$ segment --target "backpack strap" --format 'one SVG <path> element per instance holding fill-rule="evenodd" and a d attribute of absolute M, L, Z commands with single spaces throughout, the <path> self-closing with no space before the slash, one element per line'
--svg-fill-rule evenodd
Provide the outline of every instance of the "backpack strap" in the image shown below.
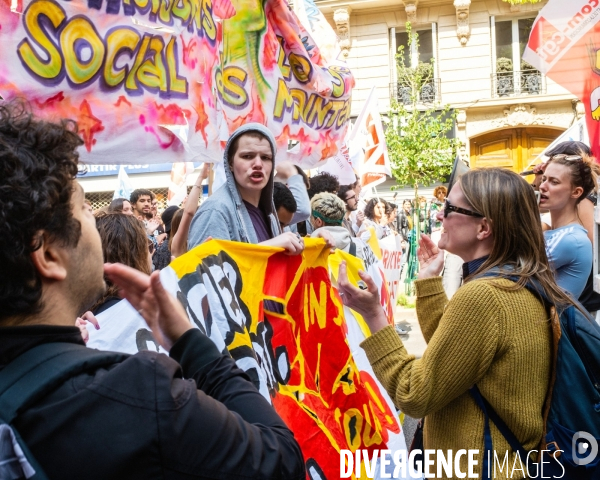
<path fill-rule="evenodd" d="M 18 414 L 25 410 L 34 403 L 54 390 L 68 379 L 84 371 L 91 370 L 114 364 L 123 360 L 130 355 L 120 353 L 99 351 L 75 344 L 65 343 L 46 343 L 29 350 L 18 357 L 0 371 L 0 419 L 10 424 Z"/>
<path fill-rule="evenodd" d="M 482 480 L 489 480 L 489 463 L 488 465 L 489 456 L 493 450 L 493 444 L 489 422 L 490 418 L 494 424 L 510 445 L 513 451 L 518 452 L 521 458 L 527 458 L 527 452 L 523 447 L 517 438 L 481 393 L 476 384 L 468 390 L 475 401 L 477 405 L 482 411 L 484 415 L 484 455 L 482 463 Z"/>
<path fill-rule="evenodd" d="M 47 476 L 17 432 L 11 424 L 18 415 L 60 386 L 66 381 L 82 372 L 108 366 L 122 361 L 130 355 L 112 352 L 104 352 L 69 343 L 49 343 L 37 346 L 20 355 L 0 371 L 0 423 L 5 423 L 10 426 L 17 442 L 21 448 L 22 452 L 34 471 L 34 475 L 27 478 L 38 480 L 47 480 Z"/>
<path fill-rule="evenodd" d="M 355 242 L 354 243 L 351 239 L 350 241 L 349 252 L 351 255 L 356 257 L 357 248 Z"/>
<path fill-rule="evenodd" d="M 539 447 L 538 447 L 541 456 L 544 450 L 548 450 L 547 441 L 547 423 L 551 408 L 553 392 L 556 380 L 556 376 L 558 357 L 558 348 L 562 333 L 559 317 L 555 307 L 553 305 L 550 309 L 550 319 L 552 334 L 551 343 L 552 358 L 551 375 L 549 385 L 544 404 L 543 415 L 543 432 Z M 543 461 L 540 455 L 539 461 Z M 556 456 L 560 455 L 560 451 Z"/>

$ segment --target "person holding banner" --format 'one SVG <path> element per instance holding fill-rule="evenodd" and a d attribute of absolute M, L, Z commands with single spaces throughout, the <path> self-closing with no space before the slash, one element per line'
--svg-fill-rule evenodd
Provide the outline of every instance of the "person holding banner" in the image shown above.
<path fill-rule="evenodd" d="M 209 338 L 191 324 L 182 305 L 163 288 L 157 271 L 151 276 L 119 264 L 104 265 L 105 274 L 146 321 L 154 336 L 170 356 L 147 351 L 132 355 L 87 350 L 75 322 L 77 314 L 88 309 L 104 292 L 102 244 L 92 215 L 85 204 L 83 188 L 75 180 L 78 170 L 77 148 L 82 145 L 75 122 L 64 120 L 57 124 L 35 120 L 23 105 L 1 104 L 0 109 L 0 227 L 3 232 L 0 251 L 0 393 L 3 430 L 16 430 L 29 450 L 27 460 L 36 464 L 36 478 L 123 479 L 241 478 L 303 480 L 306 476 L 303 455 L 291 431 L 230 356 L 224 355 Z M 23 404 L 22 391 L 41 384 L 46 387 L 8 421 L 5 416 L 11 405 Z M 3 435 L 0 449 L 15 456 L 15 443 Z M 17 390 L 6 391 L 16 384 L 9 374 L 26 370 Z M 13 478 L 32 477 L 18 471 Z M 55 379 L 49 386 L 44 372 Z M 52 370 L 45 369 L 46 362 L 51 362 Z M 141 227 L 137 237 L 144 241 Z"/>
<path fill-rule="evenodd" d="M 533 279 L 543 288 L 551 302 L 558 306 L 573 303 L 556 283 L 547 257 L 533 189 L 518 174 L 498 168 L 467 171 L 452 189 L 438 218 L 443 223 L 443 233 L 437 247 L 427 235 L 422 235 L 418 255 L 420 266 L 419 278 L 415 283 L 417 295 L 417 315 L 428 346 L 420 360 L 408 354 L 401 340 L 381 310 L 376 287 L 368 275 L 360 275 L 368 289 L 362 290 L 349 283 L 344 266 L 340 268 L 338 284 L 344 304 L 360 313 L 368 324 L 372 333 L 362 344 L 376 375 L 399 408 L 413 418 L 424 418 L 424 449 L 458 450 L 465 449 L 484 451 L 484 417 L 472 397 L 479 392 L 487 400 L 527 451 L 535 449 L 542 438 L 544 424 L 542 414 L 550 379 L 552 334 L 546 309 L 540 300 L 524 287 L 525 282 Z M 464 259 L 465 281 L 450 301 L 446 298 L 440 275 L 444 262 L 444 248 Z M 508 464 L 513 466 L 516 456 L 505 438 L 495 429 L 491 434 L 494 451 L 503 458 L 508 451 Z M 467 458 L 461 458 L 461 471 L 467 470 Z M 474 471 L 481 475 L 481 461 Z"/>
<path fill-rule="evenodd" d="M 290 232 L 281 232 L 273 201 L 274 165 L 276 145 L 273 135 L 264 125 L 256 123 L 249 123 L 238 128 L 229 139 L 224 150 L 224 166 L 226 182 L 204 202 L 193 217 L 188 238 L 188 251 L 210 238 L 281 247 L 292 255 L 300 254 L 304 248 L 303 240 L 297 235 Z"/>
<path fill-rule="evenodd" d="M 336 195 L 326 192 L 315 194 L 311 201 L 311 213 L 310 222 L 314 230 L 310 237 L 317 238 L 322 237 L 323 229 L 330 234 L 332 238 L 332 243 L 335 248 L 348 252 L 364 261 L 364 250 L 369 248 L 361 239 L 353 238 L 348 230 L 343 224 L 346 212 L 346 207 L 342 200 Z"/>

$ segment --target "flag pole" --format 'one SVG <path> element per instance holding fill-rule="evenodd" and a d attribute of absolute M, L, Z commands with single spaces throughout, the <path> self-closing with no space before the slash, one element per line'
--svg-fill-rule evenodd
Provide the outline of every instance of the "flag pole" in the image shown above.
<path fill-rule="evenodd" d="M 208 196 L 210 196 L 212 195 L 212 191 L 214 178 L 214 168 L 215 164 L 213 163 L 210 169 L 208 179 Z"/>

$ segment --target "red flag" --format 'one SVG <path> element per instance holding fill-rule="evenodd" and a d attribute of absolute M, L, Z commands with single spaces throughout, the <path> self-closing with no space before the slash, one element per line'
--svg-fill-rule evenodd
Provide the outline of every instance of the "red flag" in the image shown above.
<path fill-rule="evenodd" d="M 523 58 L 540 71 L 578 97 L 584 103 L 591 150 L 596 155 L 600 155 L 599 145 L 600 137 L 600 2 L 596 0 L 571 0 L 567 2 L 560 0 L 550 0 L 540 13 L 534 24 Z"/>

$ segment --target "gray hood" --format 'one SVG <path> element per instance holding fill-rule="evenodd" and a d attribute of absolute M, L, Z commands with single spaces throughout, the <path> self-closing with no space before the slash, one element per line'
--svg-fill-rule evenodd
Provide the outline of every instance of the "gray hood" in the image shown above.
<path fill-rule="evenodd" d="M 188 248 L 191 249 L 210 238 L 257 244 L 258 240 L 251 218 L 238 190 L 233 174 L 227 162 L 227 155 L 233 141 L 242 134 L 253 131 L 261 132 L 270 142 L 273 155 L 275 157 L 276 144 L 272 133 L 261 124 L 251 123 L 238 128 L 232 135 L 228 141 L 224 151 L 224 169 L 226 180 L 198 209 L 192 220 L 188 237 Z M 259 205 L 267 217 L 267 221 L 270 225 L 273 236 L 279 235 L 281 231 L 273 202 L 273 186 L 274 168 L 267 183 L 261 194 Z"/>
<path fill-rule="evenodd" d="M 231 146 L 235 139 L 248 132 L 258 132 L 265 136 L 270 142 L 273 159 L 273 166 L 269 180 L 267 184 L 262 191 L 259 203 L 260 208 L 268 217 L 274 215 L 277 221 L 276 211 L 273 201 L 273 189 L 275 166 L 276 144 L 275 139 L 271 131 L 263 125 L 258 123 L 250 123 L 242 126 L 235 130 L 228 140 L 224 150 L 224 168 L 227 186 L 238 207 L 238 208 L 245 207 L 236 185 L 236 183 L 228 162 L 228 154 Z M 274 222 L 271 221 L 271 227 L 273 236 L 278 236 L 281 232 L 278 221 Z M 273 223 L 275 223 L 276 230 L 274 230 Z"/>

